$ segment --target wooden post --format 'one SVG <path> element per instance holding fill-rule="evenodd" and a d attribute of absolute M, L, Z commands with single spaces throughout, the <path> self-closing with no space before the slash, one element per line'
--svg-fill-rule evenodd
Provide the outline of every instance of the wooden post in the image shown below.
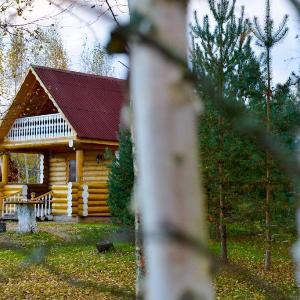
<path fill-rule="evenodd" d="M 8 182 L 8 169 L 9 155 L 6 153 L 5 152 L 2 156 L 2 182 L 3 184 L 7 184 Z"/>
<path fill-rule="evenodd" d="M 73 205 L 72 201 L 73 199 L 72 195 L 72 191 L 73 183 L 71 182 L 68 183 L 67 200 L 67 215 L 68 217 L 72 217 L 72 203 Z"/>
<path fill-rule="evenodd" d="M 81 183 L 83 178 L 83 162 L 84 154 L 83 150 L 76 149 L 76 181 L 79 183 Z"/>
<path fill-rule="evenodd" d="M 87 215 L 88 217 L 88 199 L 89 195 L 88 190 L 88 185 L 84 184 L 86 185 L 83 185 L 83 190 L 82 195 L 83 201 L 82 216 L 86 217 Z"/>
<path fill-rule="evenodd" d="M 40 168 L 39 179 L 39 183 L 42 184 L 44 183 L 44 176 L 45 178 L 44 173 L 44 155 L 42 154 L 40 154 Z"/>

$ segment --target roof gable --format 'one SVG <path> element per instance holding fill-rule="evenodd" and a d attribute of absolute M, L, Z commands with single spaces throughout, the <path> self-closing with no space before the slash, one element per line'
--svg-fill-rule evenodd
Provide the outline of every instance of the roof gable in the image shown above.
<path fill-rule="evenodd" d="M 78 137 L 83 138 L 114 141 L 117 140 L 117 134 L 119 126 L 120 112 L 124 97 L 122 85 L 123 81 L 118 79 L 75 72 L 37 66 L 32 66 L 29 71 L 20 89 L 10 107 L 1 124 L 0 131 L 0 138 L 4 138 L 13 124 L 14 120 L 20 117 L 32 100 L 37 101 L 43 101 L 37 97 L 31 97 L 38 84 L 45 91 L 54 105 L 68 121 L 76 133 Z"/>
<path fill-rule="evenodd" d="M 123 80 L 114 78 L 54 69 L 43 67 L 33 66 L 34 72 L 42 82 L 46 89 L 52 96 L 55 101 L 75 130 L 80 138 L 84 138 L 110 140 L 117 140 L 117 134 L 119 126 L 120 116 L 120 111 L 124 100 L 123 85 Z"/>

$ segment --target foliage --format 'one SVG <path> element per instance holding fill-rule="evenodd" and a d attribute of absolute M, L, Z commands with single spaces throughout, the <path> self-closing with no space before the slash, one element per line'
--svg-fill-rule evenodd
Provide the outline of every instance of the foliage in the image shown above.
<path fill-rule="evenodd" d="M 13 83 L 14 89 L 15 94 L 17 90 L 29 65 L 28 58 L 29 53 L 28 44 L 24 33 L 22 30 L 16 29 L 11 37 L 10 44 L 7 54 L 7 62 L 6 66 L 8 73 L 9 77 Z"/>
<path fill-rule="evenodd" d="M 220 127 L 218 123 L 221 113 L 210 97 L 204 92 L 208 90 L 199 83 L 196 88 L 205 103 L 205 111 L 199 122 L 199 137 L 202 169 L 204 174 L 204 181 L 208 197 L 209 218 L 214 224 L 218 224 L 219 212 L 219 188 L 221 179 L 218 168 L 218 162 L 222 161 L 224 170 L 223 184 L 226 202 L 225 207 L 226 214 L 225 218 L 226 224 L 243 221 L 253 230 L 264 230 L 262 205 L 265 194 L 265 153 L 258 147 L 256 138 L 248 138 L 244 135 L 240 136 L 233 128 L 239 126 L 224 117 Z M 223 94 L 224 99 L 235 99 L 244 110 L 250 112 L 265 121 L 266 102 L 264 98 L 265 84 L 260 62 L 252 51 L 249 30 L 246 20 L 243 21 L 243 11 L 237 22 L 231 19 L 224 32 L 232 32 L 229 44 L 222 44 L 226 54 L 226 61 L 222 63 L 220 54 L 221 30 L 218 24 L 212 30 L 208 17 L 204 17 L 202 26 L 195 14 L 195 24 L 192 29 L 194 43 L 192 55 L 193 69 L 197 76 L 205 76 L 217 83 L 223 80 L 224 84 Z M 299 108 L 297 97 L 289 85 L 285 84 L 274 89 L 271 111 L 273 121 L 273 131 L 282 142 L 293 152 L 296 148 L 296 128 L 300 125 L 298 116 Z M 289 180 L 284 176 L 277 163 L 273 162 L 272 166 L 273 206 L 271 210 L 273 216 L 272 225 L 292 224 L 295 201 L 295 197 Z M 242 28 L 243 23 L 245 27 L 241 34 L 233 39 L 234 34 L 238 28 Z M 220 131 L 222 133 L 224 144 L 220 143 Z M 223 65 L 223 72 L 220 72 L 221 65 Z"/>
<path fill-rule="evenodd" d="M 226 99 L 234 99 L 244 106 L 255 97 L 260 97 L 260 75 L 259 66 L 251 49 L 249 33 L 249 22 L 244 16 L 244 8 L 242 8 L 239 18 L 235 17 L 235 1 L 222 0 L 217 2 L 208 1 L 215 25 L 212 29 L 208 16 L 204 16 L 202 26 L 195 11 L 195 25 L 191 26 L 193 42 L 192 58 L 193 70 L 198 76 L 204 76 L 216 84 L 215 88 L 217 94 Z M 226 240 L 226 222 L 232 218 L 231 211 L 236 208 L 237 204 L 241 198 L 241 185 L 246 182 L 247 178 L 241 176 L 240 172 L 247 160 L 242 149 L 247 145 L 237 134 L 232 131 L 232 124 L 222 116 L 199 81 L 197 85 L 197 90 L 205 102 L 205 112 L 200 121 L 199 133 L 201 157 L 208 199 L 210 218 L 219 228 L 219 232 L 222 248 L 222 260 L 227 261 Z"/>
<path fill-rule="evenodd" d="M 40 155 L 36 154 L 11 153 L 10 157 L 12 162 L 17 171 L 16 174 L 13 179 L 12 177 L 10 182 L 19 183 L 41 183 L 39 182 L 40 176 Z"/>
<path fill-rule="evenodd" d="M 130 131 L 125 129 L 121 129 L 119 133 L 119 150 L 118 155 L 114 158 L 109 175 L 108 185 L 109 189 L 109 197 L 108 202 L 111 214 L 115 221 L 125 225 L 134 226 L 134 217 L 130 211 L 129 212 L 129 207 L 131 199 L 131 194 L 133 189 L 134 177 L 133 157 L 131 136 Z"/>
<path fill-rule="evenodd" d="M 253 32 L 257 39 L 257 45 L 264 48 L 262 64 L 265 75 L 266 88 L 264 91 L 266 95 L 266 128 L 269 133 L 272 129 L 272 121 L 270 105 L 272 98 L 271 79 L 272 75 L 271 68 L 271 63 L 272 59 L 271 52 L 272 47 L 284 38 L 288 30 L 286 26 L 287 20 L 287 14 L 284 18 L 277 31 L 274 31 L 273 21 L 271 18 L 271 11 L 270 0 L 266 0 L 266 15 L 263 29 L 259 26 L 257 18 L 254 19 L 255 26 Z M 265 182 L 265 192 L 266 192 L 264 208 L 265 214 L 265 220 L 266 230 L 265 228 L 266 242 L 265 269 L 269 270 L 271 266 L 271 247 L 272 243 L 271 226 L 271 199 L 272 187 L 271 183 L 272 179 L 272 175 L 271 171 L 272 167 L 272 159 L 269 152 L 266 152 L 266 158 L 265 165 L 266 169 Z"/>
<path fill-rule="evenodd" d="M 87 40 L 85 40 L 82 51 L 81 56 L 81 67 L 83 71 L 84 72 L 99 75 L 108 76 L 112 75 L 113 72 L 112 61 L 109 57 L 105 49 L 98 43 L 94 44 L 93 48 L 91 49 L 89 48 L 87 44 Z"/>
<path fill-rule="evenodd" d="M 37 30 L 37 38 L 33 42 L 31 46 L 32 63 L 39 65 L 61 69 L 67 69 L 69 64 L 69 59 L 65 50 L 63 44 L 60 34 L 56 26 L 53 26 L 46 30 L 40 29 Z"/>

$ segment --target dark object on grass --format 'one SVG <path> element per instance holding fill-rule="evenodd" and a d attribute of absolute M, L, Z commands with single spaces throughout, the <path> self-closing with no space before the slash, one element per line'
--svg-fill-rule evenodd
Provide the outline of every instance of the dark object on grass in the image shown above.
<path fill-rule="evenodd" d="M 98 243 L 97 242 L 96 246 L 99 253 L 101 253 L 109 251 L 114 249 L 113 243 L 108 241 L 103 241 Z"/>
<path fill-rule="evenodd" d="M 0 234 L 2 232 L 6 232 L 6 223 L 2 221 L 0 221 Z"/>

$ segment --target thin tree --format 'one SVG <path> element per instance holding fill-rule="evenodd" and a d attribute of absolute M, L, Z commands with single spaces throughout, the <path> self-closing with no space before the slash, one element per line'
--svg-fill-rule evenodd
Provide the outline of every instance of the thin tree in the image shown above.
<path fill-rule="evenodd" d="M 7 60 L 6 69 L 8 73 L 8 80 L 10 85 L 14 87 L 14 91 L 10 91 L 16 93 L 16 92 L 27 69 L 29 65 L 28 54 L 28 42 L 22 30 L 16 29 L 10 37 L 10 45 L 8 49 L 7 56 Z"/>
<path fill-rule="evenodd" d="M 272 128 L 271 110 L 272 88 L 272 71 L 271 66 L 272 58 L 271 51 L 273 47 L 285 37 L 288 31 L 286 24 L 289 16 L 285 15 L 278 29 L 274 31 L 274 22 L 271 18 L 271 9 L 270 0 L 266 0 L 266 13 L 264 25 L 265 26 L 261 27 L 256 16 L 254 19 L 253 33 L 257 39 L 257 45 L 263 49 L 263 61 L 266 84 L 265 94 L 266 116 L 266 127 L 268 132 L 271 132 Z M 267 272 L 271 267 L 271 250 L 272 244 L 271 221 L 271 211 L 270 209 L 271 205 L 272 183 L 271 185 L 272 178 L 271 171 L 272 159 L 270 153 L 266 151 L 266 170 L 265 205 L 265 237 L 266 241 L 265 256 L 265 262 L 264 267 Z"/>
<path fill-rule="evenodd" d="M 192 26 L 193 48 L 192 54 L 193 66 L 195 72 L 210 77 L 216 84 L 216 88 L 220 97 L 226 98 L 232 95 L 232 88 L 234 77 L 237 82 L 237 71 L 241 64 L 241 60 L 249 61 L 249 56 L 251 59 L 251 48 L 249 51 L 249 24 L 248 20 L 244 18 L 244 9 L 242 6 L 241 17 L 235 18 L 235 5 L 236 1 L 222 0 L 217 1 L 209 0 L 209 7 L 216 25 L 211 31 L 208 15 L 204 17 L 202 26 L 200 24 L 195 11 L 195 25 Z M 215 158 L 218 187 L 219 213 L 219 234 L 221 246 L 221 257 L 224 263 L 228 262 L 227 246 L 227 237 L 225 220 L 226 216 L 226 180 L 225 161 L 229 155 L 225 154 L 225 145 L 228 125 L 219 112 L 215 109 L 212 114 L 214 122 L 218 124 L 216 131 L 218 131 L 215 143 L 219 147 L 213 152 L 216 153 Z M 202 87 L 200 83 L 198 88 L 201 94 Z M 249 52 L 248 57 L 244 57 L 247 51 Z M 207 96 L 202 94 L 203 98 Z"/>
<path fill-rule="evenodd" d="M 83 45 L 83 47 L 81 55 L 81 68 L 84 72 L 99 75 L 108 76 L 112 75 L 113 72 L 112 61 L 108 55 L 105 49 L 98 43 L 95 44 L 91 50 L 87 45 L 87 41 L 85 41 Z"/>
<path fill-rule="evenodd" d="M 63 43 L 60 33 L 57 26 L 53 26 L 47 29 L 37 29 L 37 37 L 31 45 L 31 62 L 35 64 L 56 68 L 63 69 L 67 69 L 69 65 L 69 59 L 65 49 Z"/>

